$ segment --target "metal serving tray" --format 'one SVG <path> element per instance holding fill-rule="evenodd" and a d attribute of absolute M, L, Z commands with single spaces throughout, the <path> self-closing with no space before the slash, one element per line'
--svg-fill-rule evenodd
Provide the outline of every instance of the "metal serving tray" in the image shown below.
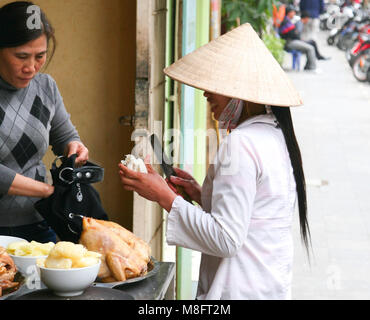
<path fill-rule="evenodd" d="M 149 263 L 148 264 L 148 271 L 145 275 L 138 277 L 119 282 L 101 283 L 103 282 L 94 282 L 93 286 L 97 287 L 101 287 L 110 288 L 112 289 L 119 286 L 121 287 L 122 285 L 129 284 L 142 281 L 155 275 L 159 270 L 160 266 L 158 261 L 156 261 L 152 256 L 151 259 Z"/>

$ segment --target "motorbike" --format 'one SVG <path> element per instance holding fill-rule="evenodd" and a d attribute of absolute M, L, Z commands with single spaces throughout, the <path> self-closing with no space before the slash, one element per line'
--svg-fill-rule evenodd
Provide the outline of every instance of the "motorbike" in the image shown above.
<path fill-rule="evenodd" d="M 366 26 L 362 28 L 358 36 L 358 40 L 351 49 L 348 49 L 346 53 L 346 57 L 351 67 L 353 67 L 353 65 L 355 61 L 357 56 L 363 52 L 368 49 L 370 49 L 370 25 L 366 25 Z"/>
<path fill-rule="evenodd" d="M 330 31 L 329 35 L 326 42 L 330 45 L 338 44 L 341 37 L 345 35 L 349 32 L 353 30 L 356 24 L 368 17 L 358 4 L 354 4 L 350 6 L 342 6 L 339 11 L 334 13 L 327 19 L 326 24 L 327 22 L 327 27 Z M 342 43 L 340 43 L 339 46 L 341 46 Z"/>
<path fill-rule="evenodd" d="M 328 19 L 330 19 L 330 17 L 340 13 L 340 6 L 336 4 L 328 4 L 324 13 L 320 15 L 319 20 L 320 18 L 320 29 L 323 30 L 329 30 L 328 23 Z"/>
<path fill-rule="evenodd" d="M 330 31 L 329 36 L 327 39 L 327 43 L 330 45 L 334 45 L 335 43 L 339 48 L 341 45 L 342 41 L 340 41 L 342 37 L 351 31 L 352 31 L 353 28 L 355 23 L 354 22 L 354 18 L 352 17 L 345 22 L 341 28 L 334 28 Z"/>
<path fill-rule="evenodd" d="M 359 54 L 357 55 L 355 60 L 353 63 L 352 71 L 353 71 L 354 76 L 358 81 L 363 82 L 369 81 L 370 83 L 370 48 L 363 51 Z"/>
<path fill-rule="evenodd" d="M 355 8 L 352 6 L 347 6 L 341 8 L 333 14 L 328 18 L 326 23 L 329 30 L 338 29 L 339 29 L 350 19 L 354 18 L 355 14 Z"/>
<path fill-rule="evenodd" d="M 350 48 L 352 48 L 355 43 L 356 43 L 358 36 L 360 32 L 364 27 L 370 23 L 370 18 L 368 17 L 361 19 L 359 18 L 361 17 L 357 17 L 349 20 L 342 28 L 339 34 L 336 45 L 341 50 L 345 51 Z"/>

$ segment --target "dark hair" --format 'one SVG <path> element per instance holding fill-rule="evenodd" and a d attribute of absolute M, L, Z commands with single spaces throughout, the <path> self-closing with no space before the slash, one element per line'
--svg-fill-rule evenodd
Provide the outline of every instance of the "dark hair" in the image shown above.
<path fill-rule="evenodd" d="M 301 14 L 301 19 L 306 18 L 311 18 L 310 13 L 307 11 L 303 11 Z"/>
<path fill-rule="evenodd" d="M 295 6 L 291 5 L 287 5 L 289 6 L 286 6 L 285 13 L 287 14 L 292 11 L 293 11 L 297 12 L 297 8 L 296 10 Z"/>
<path fill-rule="evenodd" d="M 0 49 L 20 46 L 25 44 L 30 41 L 34 40 L 45 34 L 47 39 L 48 48 L 51 41 L 53 44 L 51 53 L 49 56 L 48 63 L 49 63 L 54 54 L 56 47 L 56 41 L 53 28 L 42 10 L 36 6 L 40 10 L 37 12 L 32 11 L 26 12 L 31 6 L 35 6 L 32 2 L 24 1 L 16 1 L 5 5 L 0 8 Z M 39 19 L 41 22 L 40 27 L 36 27 L 30 28 L 28 24 L 33 17 L 34 14 L 38 14 L 39 11 Z"/>
<path fill-rule="evenodd" d="M 307 209 L 306 186 L 304 173 L 300 149 L 295 134 L 291 115 L 290 108 L 286 107 L 271 107 L 273 113 L 277 119 L 284 135 L 292 166 L 295 179 L 298 198 L 300 228 L 302 240 L 305 245 L 309 257 L 309 246 L 311 243 L 309 226 L 307 216 Z"/>

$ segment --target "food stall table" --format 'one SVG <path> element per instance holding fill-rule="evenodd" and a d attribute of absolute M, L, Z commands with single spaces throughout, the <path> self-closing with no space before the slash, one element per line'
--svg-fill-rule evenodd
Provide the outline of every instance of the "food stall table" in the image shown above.
<path fill-rule="evenodd" d="M 85 291 L 83 295 L 75 297 L 59 297 L 54 294 L 42 284 L 40 289 L 29 289 L 25 283 L 19 290 L 4 298 L 6 300 L 103 300 L 107 299 L 114 300 L 133 300 L 161 300 L 165 299 L 172 300 L 175 298 L 175 263 L 167 262 L 157 262 L 158 266 L 157 271 L 151 276 L 138 281 L 134 281 L 113 286 L 114 291 L 109 284 L 101 284 L 96 283 Z"/>

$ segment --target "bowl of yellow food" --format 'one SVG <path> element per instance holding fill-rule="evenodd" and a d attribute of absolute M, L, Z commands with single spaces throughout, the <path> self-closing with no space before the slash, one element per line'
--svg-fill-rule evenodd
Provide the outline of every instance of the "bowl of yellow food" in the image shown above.
<path fill-rule="evenodd" d="M 6 249 L 10 243 L 18 242 L 23 241 L 25 242 L 28 241 L 22 238 L 17 237 L 9 236 L 0 235 L 0 246 Z"/>
<path fill-rule="evenodd" d="M 39 269 L 41 281 L 58 296 L 69 297 L 81 295 L 85 290 L 93 284 L 97 277 L 100 268 L 101 260 L 101 254 L 87 250 L 83 245 L 69 242 L 58 242 L 54 247 L 46 258 L 36 260 Z"/>
<path fill-rule="evenodd" d="M 41 258 L 46 258 L 51 250 L 55 245 L 53 242 L 45 243 L 41 243 L 34 241 L 29 242 L 21 239 L 17 241 L 9 243 L 6 248 L 8 254 L 13 260 L 16 265 L 17 269 L 24 275 L 30 275 L 37 272 L 36 261 Z"/>

